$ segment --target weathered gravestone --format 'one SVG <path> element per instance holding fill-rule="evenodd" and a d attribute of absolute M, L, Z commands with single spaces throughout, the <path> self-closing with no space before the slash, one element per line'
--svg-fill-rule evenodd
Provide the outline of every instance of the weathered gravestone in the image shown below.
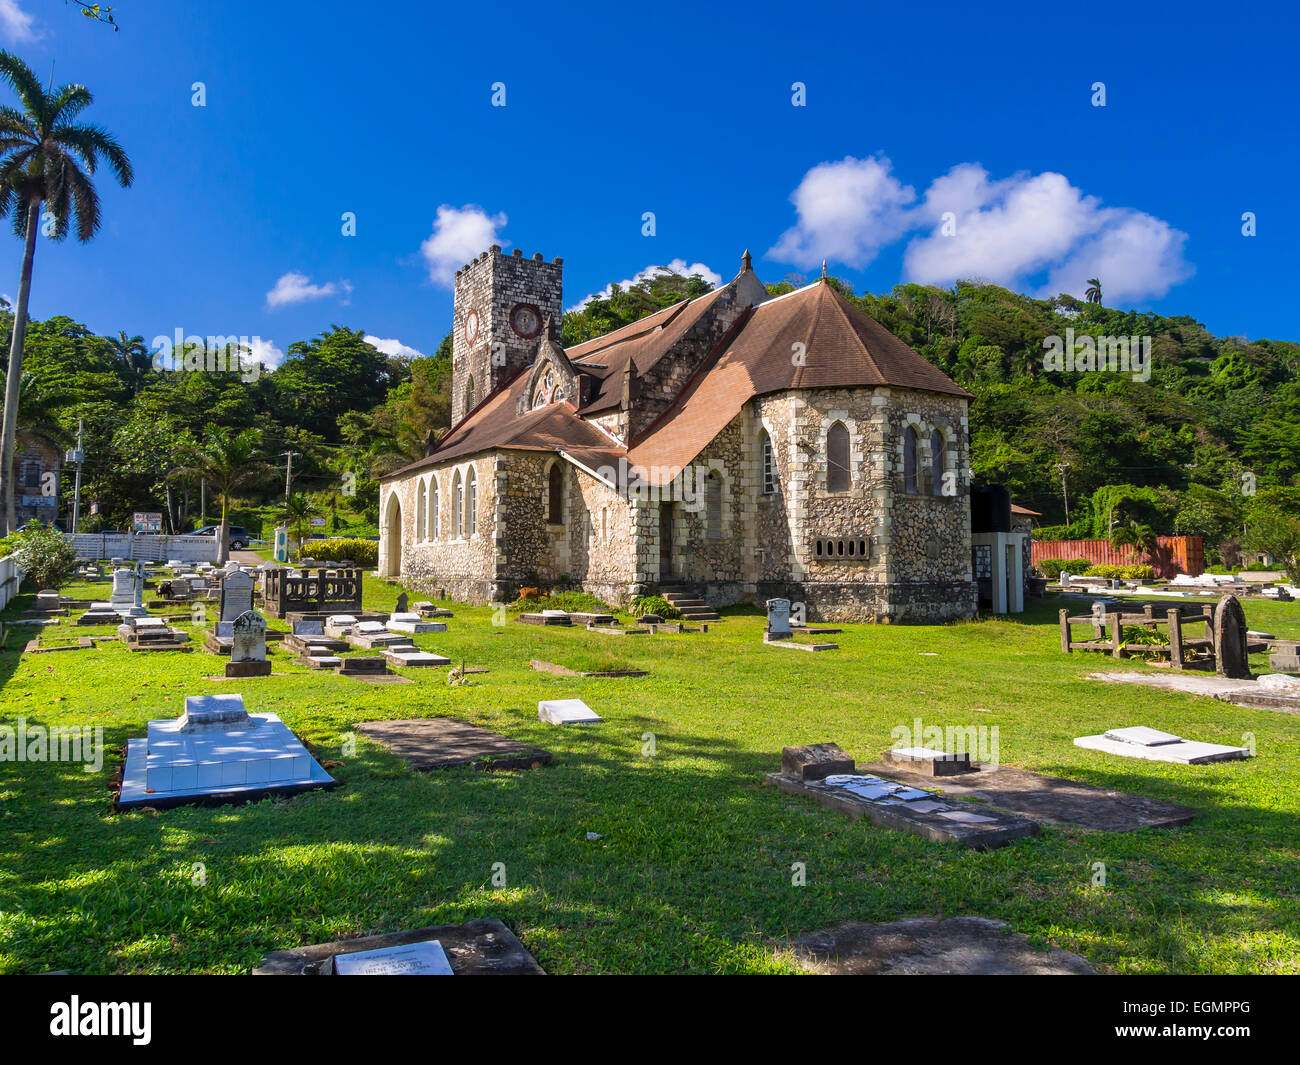
<path fill-rule="evenodd" d="M 253 609 L 253 593 L 255 582 L 251 576 L 239 570 L 235 570 L 223 575 L 220 584 L 220 621 L 233 621 Z"/>
<path fill-rule="evenodd" d="M 766 604 L 768 618 L 765 639 L 770 640 L 779 640 L 791 638 L 792 632 L 790 624 L 790 600 L 781 598 L 768 600 Z"/>
<path fill-rule="evenodd" d="M 1251 678 L 1248 660 L 1246 620 L 1241 605 L 1235 596 L 1227 595 L 1220 600 L 1215 609 L 1213 625 L 1217 675 L 1232 678 Z"/>
<path fill-rule="evenodd" d="M 115 569 L 110 597 L 111 608 L 121 616 L 139 616 L 145 613 L 143 606 L 143 578 L 134 570 L 126 566 Z"/>
<path fill-rule="evenodd" d="M 409 610 L 409 599 L 406 591 L 399 594 L 394 611 L 395 614 L 406 614 Z"/>
<path fill-rule="evenodd" d="M 267 660 L 266 643 L 267 622 L 253 610 L 248 610 L 233 620 L 232 628 L 231 661 L 225 665 L 225 676 L 232 677 L 268 676 L 271 672 L 271 663 Z"/>

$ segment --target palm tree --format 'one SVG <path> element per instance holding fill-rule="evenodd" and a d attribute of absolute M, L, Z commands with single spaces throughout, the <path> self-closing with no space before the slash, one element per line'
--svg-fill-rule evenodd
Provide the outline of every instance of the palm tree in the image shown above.
<path fill-rule="evenodd" d="M 303 531 L 308 527 L 309 519 L 318 513 L 318 508 L 314 502 L 303 493 L 293 493 L 284 500 L 281 509 L 283 520 L 295 530 L 297 537 L 299 558 L 304 557 L 306 538 Z"/>
<path fill-rule="evenodd" d="M 1102 289 L 1100 280 L 1095 277 L 1087 280 L 1087 288 L 1085 292 L 1085 297 L 1087 302 L 1096 304 L 1100 307 L 1102 299 Z"/>
<path fill-rule="evenodd" d="M 131 162 L 115 138 L 101 127 L 74 121 L 94 100 L 87 88 L 73 83 L 46 91 L 24 61 L 6 51 L 0 51 L 0 78 L 14 90 L 24 109 L 0 105 L 0 216 L 12 214 L 13 230 L 25 243 L 13 329 L 0 439 L 0 474 L 4 481 L 3 533 L 12 530 L 15 520 L 13 465 L 23 353 L 35 247 L 42 205 L 46 205 L 52 224 L 48 234 L 55 240 L 65 239 L 75 218 L 77 240 L 88 243 L 101 225 L 99 199 L 89 176 L 94 173 L 102 156 L 121 186 L 129 186 L 134 178 Z"/>
<path fill-rule="evenodd" d="M 108 338 L 108 344 L 114 355 L 121 360 L 129 378 L 132 395 L 138 394 L 141 389 L 144 377 L 152 365 L 152 360 L 143 337 L 139 335 L 129 337 L 123 330 L 116 338 Z"/>
<path fill-rule="evenodd" d="M 172 478 L 181 477 L 204 480 L 221 498 L 221 515 L 218 546 L 218 564 L 227 561 L 229 532 L 228 515 L 230 501 L 237 491 L 265 479 L 270 472 L 270 467 L 256 458 L 259 435 L 256 429 L 247 428 L 234 435 L 229 430 L 211 427 L 203 443 L 190 446 L 182 455 L 182 465 L 167 475 Z"/>

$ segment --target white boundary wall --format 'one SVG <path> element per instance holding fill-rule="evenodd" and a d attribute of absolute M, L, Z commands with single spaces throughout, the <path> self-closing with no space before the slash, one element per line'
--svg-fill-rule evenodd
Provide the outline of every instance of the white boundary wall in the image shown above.
<path fill-rule="evenodd" d="M 17 593 L 22 582 L 23 574 L 17 563 L 15 556 L 11 555 L 0 559 L 0 609 L 4 608 Z"/>
<path fill-rule="evenodd" d="M 134 560 L 155 561 L 179 560 L 187 562 L 215 562 L 218 557 L 218 534 L 207 536 L 171 536 L 151 534 L 79 534 L 65 534 L 65 538 L 73 544 L 78 559 L 89 560 L 111 559 L 117 557 Z"/>

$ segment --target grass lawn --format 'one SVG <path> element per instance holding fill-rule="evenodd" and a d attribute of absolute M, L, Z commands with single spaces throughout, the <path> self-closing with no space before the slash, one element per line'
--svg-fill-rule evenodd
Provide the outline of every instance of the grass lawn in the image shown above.
<path fill-rule="evenodd" d="M 96 774 L 65 763 L 0 763 L 0 972 L 247 972 L 268 951 L 349 936 L 492 916 L 505 920 L 548 972 L 792 972 L 776 945 L 783 938 L 850 920 L 881 921 L 919 914 L 999 917 L 1036 942 L 1080 952 L 1102 971 L 1127 972 L 1300 972 L 1300 718 L 1174 693 L 1088 681 L 1094 670 L 1147 668 L 1100 655 L 1060 653 L 1054 598 L 1018 618 L 936 626 L 844 625 L 835 651 L 800 655 L 762 646 L 760 615 L 734 611 L 704 634 L 611 637 L 578 629 L 492 624 L 492 610 L 455 605 L 448 632 L 415 636 L 417 645 L 490 670 L 465 687 L 447 687 L 445 670 L 405 670 L 414 683 L 376 686 L 299 666 L 273 643 L 276 678 L 208 682 L 223 660 L 202 652 L 131 654 L 117 641 L 51 655 L 20 656 L 34 629 L 15 629 L 0 657 L 0 722 L 103 726 L 110 749 L 144 733 L 147 720 L 177 716 L 187 694 L 241 691 L 251 712 L 277 712 L 341 781 L 338 790 L 248 805 L 113 814 L 108 787 L 117 757 Z M 855 822 L 762 784 L 786 744 L 833 740 L 862 761 L 889 747 L 891 729 L 920 717 L 926 725 L 997 725 L 1003 762 L 1198 807 L 1203 813 L 1189 827 L 1118 835 L 1047 827 L 1042 837 L 980 854 Z M 420 774 L 357 734 L 354 756 L 342 754 L 354 725 L 368 719 L 453 715 L 552 750 L 555 764 L 537 771 L 490 774 L 464 768 Z M 1121 759 L 1073 747 L 1072 737 L 1142 723 L 1200 740 L 1237 744 L 1251 732 L 1260 756 L 1249 762 L 1190 767 Z M 581 696 L 605 723 L 561 730 L 536 721 L 537 700 Z M 530 658 L 565 664 L 612 661 L 651 672 L 642 679 L 564 678 L 530 670 Z M 1250 627 L 1300 639 L 1300 604 L 1245 603 Z M 366 607 L 392 609 L 399 588 L 368 579 Z M 68 588 L 66 594 L 106 599 L 103 584 Z M 110 632 L 61 624 L 49 636 Z M 1107 886 L 1092 886 L 1092 863 L 1106 863 Z M 806 864 L 806 886 L 792 885 L 794 862 Z M 23 595 L 5 613 L 10 618 L 31 601 Z"/>

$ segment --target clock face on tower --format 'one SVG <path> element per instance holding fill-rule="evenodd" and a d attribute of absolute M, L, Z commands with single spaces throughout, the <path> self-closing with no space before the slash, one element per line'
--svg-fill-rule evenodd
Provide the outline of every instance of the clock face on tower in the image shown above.
<path fill-rule="evenodd" d="M 479 331 L 479 317 L 477 311 L 471 309 L 466 316 L 464 327 L 465 338 L 468 344 L 472 345 L 476 341 Z"/>
<path fill-rule="evenodd" d="M 530 339 L 537 336 L 540 332 L 543 324 L 541 314 L 537 307 L 531 304 L 519 303 L 513 308 L 510 314 L 510 323 L 513 330 L 518 336 L 524 339 Z"/>

